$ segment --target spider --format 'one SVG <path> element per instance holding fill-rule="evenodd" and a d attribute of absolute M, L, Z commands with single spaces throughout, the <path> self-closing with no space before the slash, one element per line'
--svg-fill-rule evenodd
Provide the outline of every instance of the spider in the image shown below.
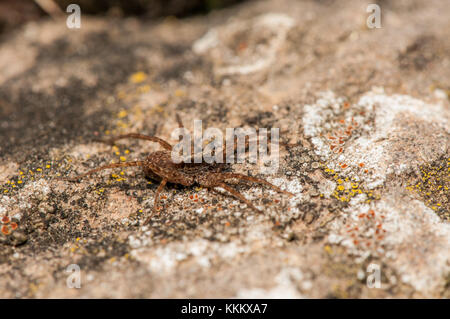
<path fill-rule="evenodd" d="M 159 186 L 156 191 L 154 198 L 153 213 L 157 210 L 159 196 L 167 183 L 178 184 L 185 186 L 189 186 L 198 185 L 209 190 L 215 190 L 216 187 L 220 187 L 228 192 L 233 196 L 245 203 L 252 209 L 257 212 L 262 212 L 236 190 L 225 182 L 232 179 L 263 184 L 279 192 L 293 196 L 292 193 L 282 190 L 278 187 L 262 179 L 245 175 L 243 174 L 224 171 L 224 164 L 217 163 L 209 164 L 205 162 L 197 163 L 174 163 L 171 156 L 172 146 L 164 140 L 155 136 L 149 136 L 136 133 L 126 133 L 128 134 L 119 135 L 106 141 L 101 141 L 112 145 L 119 140 L 129 138 L 145 140 L 158 143 L 163 149 L 152 153 L 143 161 L 137 161 L 109 164 L 98 167 L 78 176 L 70 178 L 62 178 L 63 180 L 73 182 L 85 177 L 106 169 L 129 167 L 141 167 L 146 177 L 156 181 L 160 182 Z M 177 114 L 176 117 L 179 127 L 184 127 L 179 116 Z M 149 224 L 152 214 L 144 223 L 144 225 Z M 246 141 L 246 148 L 248 148 L 248 141 Z M 226 146 L 224 150 L 224 155 L 226 155 Z M 234 152 L 236 149 L 236 145 L 234 145 Z"/>

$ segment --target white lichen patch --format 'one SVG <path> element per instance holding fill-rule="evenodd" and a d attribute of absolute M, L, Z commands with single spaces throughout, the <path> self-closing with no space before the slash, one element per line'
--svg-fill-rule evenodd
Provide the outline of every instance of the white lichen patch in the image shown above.
<path fill-rule="evenodd" d="M 303 186 L 300 180 L 296 179 L 289 180 L 278 178 L 272 181 L 273 184 L 280 187 L 282 189 L 294 194 L 294 196 L 290 197 L 287 195 L 282 195 L 284 199 L 288 204 L 287 206 L 291 214 L 300 212 L 297 206 L 304 198 L 303 193 L 302 195 Z"/>
<path fill-rule="evenodd" d="M 295 20 L 285 14 L 273 13 L 268 13 L 248 20 L 230 22 L 224 25 L 210 30 L 193 44 L 193 51 L 198 54 L 206 54 L 210 57 L 214 64 L 214 69 L 217 75 L 238 74 L 248 74 L 264 70 L 276 61 L 276 54 L 285 41 L 289 30 L 295 25 Z"/>
<path fill-rule="evenodd" d="M 12 176 L 17 173 L 19 166 L 17 163 L 13 162 L 9 162 L 2 165 L 0 165 L 0 184 L 4 183 L 8 178 L 8 177 Z"/>
<path fill-rule="evenodd" d="M 288 180 L 284 178 L 275 178 L 270 181 L 270 182 L 279 187 L 283 190 L 287 191 L 297 196 L 302 192 L 303 187 L 302 183 L 298 180 L 296 179 Z"/>
<path fill-rule="evenodd" d="M 170 273 L 182 262 L 187 260 L 192 261 L 201 267 L 209 268 L 214 260 L 219 259 L 231 261 L 238 255 L 248 251 L 248 247 L 233 242 L 229 243 L 224 243 L 210 242 L 206 240 L 197 240 L 190 242 L 174 242 L 162 247 L 152 248 L 136 248 L 131 251 L 130 255 L 137 260 L 147 266 L 149 271 L 160 273 Z M 132 238 L 131 244 L 136 247 L 136 238 Z"/>
<path fill-rule="evenodd" d="M 50 191 L 50 186 L 47 181 L 43 179 L 39 179 L 39 180 L 28 183 L 13 196 L 7 196 L 5 195 L 0 198 L 0 213 L 7 213 L 11 216 L 16 218 L 20 220 L 21 216 L 22 216 L 21 211 L 29 209 L 32 207 L 32 201 L 42 201 L 46 200 Z"/>
<path fill-rule="evenodd" d="M 300 180 L 296 179 L 276 178 L 266 178 L 267 181 L 285 191 L 291 192 L 294 196 L 289 196 L 288 194 L 280 193 L 275 190 L 261 184 L 253 184 L 253 187 L 247 191 L 243 193 L 245 197 L 255 203 L 257 208 L 263 210 L 269 210 L 274 212 L 283 210 L 283 216 L 286 217 L 290 215 L 299 213 L 297 206 L 304 199 L 304 195 L 302 194 L 303 186 Z M 271 199 L 275 200 L 275 205 L 269 208 L 261 203 L 261 199 L 265 197 L 267 193 L 269 194 Z"/>
<path fill-rule="evenodd" d="M 372 189 L 383 185 L 389 175 L 396 176 L 430 162 L 444 155 L 448 151 L 449 131 L 449 112 L 441 105 L 429 104 L 405 95 L 386 95 L 381 89 L 375 89 L 362 96 L 356 104 L 351 105 L 342 98 L 336 98 L 332 92 L 326 92 L 312 105 L 306 105 L 303 120 L 305 135 L 311 138 L 315 153 L 326 163 L 326 172 L 341 176 L 341 189 L 348 189 L 343 179 L 349 178 L 359 188 Z M 421 202 L 393 193 L 381 196 L 381 200 L 377 201 L 368 200 L 367 193 L 360 193 L 349 200 L 349 207 L 345 209 L 341 215 L 330 224 L 331 231 L 327 238 L 328 243 L 345 247 L 350 254 L 356 256 L 356 262 L 362 262 L 369 257 L 392 259 L 390 264 L 399 274 L 403 282 L 409 284 L 425 295 L 440 288 L 444 277 L 449 270 L 450 248 L 450 225 L 442 222 L 436 214 Z M 325 194 L 325 188 L 322 184 L 319 188 Z"/>
<path fill-rule="evenodd" d="M 322 180 L 318 185 L 318 190 L 319 190 L 321 194 L 323 194 L 325 198 L 330 198 L 331 195 L 336 188 L 337 184 L 335 182 L 328 180 Z"/>
<path fill-rule="evenodd" d="M 236 295 L 236 298 L 253 299 L 263 298 L 274 299 L 282 298 L 289 299 L 297 299 L 304 298 L 297 288 L 297 283 L 304 281 L 303 274 L 298 268 L 285 268 L 280 271 L 280 273 L 274 278 L 275 284 L 271 289 L 253 288 L 247 288 L 239 290 Z M 304 284 L 304 289 L 309 287 L 308 280 L 305 286 Z"/>
<path fill-rule="evenodd" d="M 345 102 L 343 98 L 336 98 L 332 92 L 326 92 L 312 105 L 305 105 L 303 121 L 305 136 L 310 137 L 316 154 L 321 156 L 322 160 L 327 162 L 327 167 L 355 180 L 364 182 L 366 188 L 372 189 L 383 184 L 388 174 L 400 174 L 411 168 L 433 160 L 444 154 L 448 150 L 449 132 L 449 113 L 441 105 L 429 104 L 405 95 L 398 95 L 388 96 L 379 89 L 375 89 L 362 96 L 358 103 L 351 105 Z"/>
<path fill-rule="evenodd" d="M 343 214 L 330 225 L 331 231 L 327 239 L 330 244 L 338 244 L 347 248 L 348 252 L 358 257 L 357 260 L 362 261 L 370 256 L 390 259 L 389 263 L 399 275 L 401 281 L 412 286 L 418 291 L 425 295 L 440 289 L 443 284 L 443 279 L 450 270 L 450 224 L 441 222 L 438 216 L 421 202 L 397 195 L 389 195 L 389 196 L 370 205 L 357 205 L 347 208 Z"/>
<path fill-rule="evenodd" d="M 419 201 L 410 201 L 404 202 L 401 206 L 392 202 L 382 202 L 378 205 L 378 209 L 391 213 L 386 215 L 385 228 L 387 230 L 386 237 L 386 243 L 396 245 L 395 253 L 393 259 L 393 263 L 398 271 L 402 275 L 401 280 L 412 285 L 415 289 L 424 293 L 431 292 L 443 287 L 443 278 L 447 275 L 450 270 L 450 224 L 441 222 L 439 218 L 434 212 Z"/>

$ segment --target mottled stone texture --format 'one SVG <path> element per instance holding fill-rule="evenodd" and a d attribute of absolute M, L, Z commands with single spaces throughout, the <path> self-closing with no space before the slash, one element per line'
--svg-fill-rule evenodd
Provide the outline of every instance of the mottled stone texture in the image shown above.
<path fill-rule="evenodd" d="M 198 17 L 147 22 L 130 18 L 119 20 L 82 17 L 82 29 L 68 30 L 64 20 L 31 22 L 4 38 L 0 45 L 0 218 L 4 218 L 0 238 L 0 296 L 8 298 L 163 297 L 233 297 L 338 298 L 450 297 L 450 247 L 449 182 L 450 3 L 446 1 L 381 1 L 382 29 L 368 29 L 365 1 L 272 1 L 251 2 Z M 161 209 L 148 226 L 141 225 L 152 211 L 157 183 L 146 180 L 140 169 L 105 171 L 75 184 L 58 180 L 57 176 L 72 176 L 99 165 L 143 158 L 159 146 L 142 141 L 121 141 L 114 147 L 97 142 L 101 138 L 130 131 L 158 136 L 175 143 L 170 134 L 178 126 L 174 114 L 178 113 L 190 130 L 195 119 L 202 119 L 205 127 L 247 127 L 280 128 L 281 140 L 291 146 L 280 146 L 280 168 L 275 175 L 261 175 L 257 164 L 232 164 L 232 170 L 264 178 L 296 195 L 290 199 L 258 185 L 235 185 L 236 189 L 264 212 L 260 215 L 232 197 L 198 188 L 169 185 L 162 193 Z M 66 268 L 73 263 L 81 268 L 81 289 L 68 289 Z M 381 288 L 369 288 L 366 283 L 370 264 L 379 265 Z"/>

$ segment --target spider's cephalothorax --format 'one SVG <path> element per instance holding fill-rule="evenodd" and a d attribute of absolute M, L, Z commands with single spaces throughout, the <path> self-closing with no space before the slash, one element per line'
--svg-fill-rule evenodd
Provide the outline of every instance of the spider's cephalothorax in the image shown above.
<path fill-rule="evenodd" d="M 145 161 L 145 164 L 142 166 L 145 176 L 151 179 L 158 181 L 162 181 L 165 179 L 175 184 L 180 184 L 184 186 L 189 186 L 193 185 L 195 181 L 193 177 L 186 173 L 183 169 L 183 163 L 176 164 L 172 161 L 170 152 L 165 150 L 157 151 L 150 154 Z"/>
<path fill-rule="evenodd" d="M 106 165 L 96 168 L 73 178 L 65 178 L 65 180 L 76 181 L 99 171 L 112 168 L 138 166 L 142 168 L 146 177 L 161 182 L 155 194 L 154 203 L 154 212 L 157 208 L 159 195 L 167 183 L 179 184 L 185 186 L 199 185 L 208 189 L 213 189 L 217 187 L 221 187 L 256 211 L 260 212 L 256 207 L 241 194 L 225 182 L 228 180 L 235 179 L 264 184 L 281 193 L 293 195 L 262 179 L 236 173 L 228 172 L 224 170 L 225 164 L 191 163 L 174 163 L 171 156 L 172 146 L 167 142 L 157 137 L 133 133 L 129 133 L 112 138 L 108 142 L 112 144 L 118 140 L 126 138 L 130 138 L 141 139 L 159 143 L 164 149 L 150 154 L 145 161 L 141 161 L 118 163 Z M 177 117 L 180 127 L 182 127 L 181 120 Z M 151 218 L 148 218 L 145 224 L 149 222 Z M 226 147 L 224 151 L 224 157 L 226 154 Z"/>

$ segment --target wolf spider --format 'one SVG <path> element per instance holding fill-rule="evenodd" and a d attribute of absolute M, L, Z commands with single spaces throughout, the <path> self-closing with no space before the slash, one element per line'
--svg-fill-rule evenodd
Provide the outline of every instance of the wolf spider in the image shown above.
<path fill-rule="evenodd" d="M 160 193 L 163 190 L 167 183 L 178 184 L 185 186 L 192 186 L 196 184 L 209 190 L 214 190 L 215 187 L 220 187 L 227 191 L 233 196 L 245 203 L 252 209 L 257 212 L 262 212 L 241 194 L 224 181 L 234 179 L 263 184 L 279 192 L 293 196 L 293 194 L 282 190 L 278 187 L 262 179 L 237 173 L 228 172 L 224 172 L 223 165 L 217 163 L 213 164 L 209 164 L 204 162 L 198 163 L 174 163 L 171 157 L 172 145 L 160 138 L 155 136 L 150 136 L 134 133 L 129 133 L 114 137 L 106 141 L 101 141 L 112 145 L 117 141 L 121 139 L 129 138 L 145 140 L 158 143 L 165 149 L 151 153 L 144 161 L 138 161 L 108 164 L 104 165 L 72 178 L 61 178 L 67 181 L 77 181 L 82 178 L 93 174 L 102 170 L 123 167 L 130 167 L 137 166 L 142 167 L 144 173 L 146 177 L 160 182 L 159 186 L 156 191 L 154 198 L 153 212 L 157 211 L 157 205 Z M 178 114 L 176 117 L 179 127 L 184 127 Z M 152 215 L 145 221 L 144 225 L 149 223 Z M 226 145 L 223 151 L 226 159 L 226 153 L 227 149 Z M 248 147 L 249 141 L 246 140 L 246 150 Z M 237 145 L 235 143 L 233 153 L 236 149 Z"/>

